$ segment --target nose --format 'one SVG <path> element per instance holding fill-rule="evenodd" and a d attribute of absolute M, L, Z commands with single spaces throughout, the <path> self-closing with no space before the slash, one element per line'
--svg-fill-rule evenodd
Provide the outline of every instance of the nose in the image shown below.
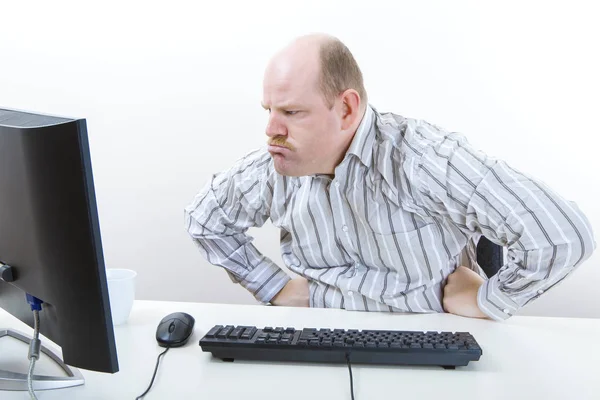
<path fill-rule="evenodd" d="M 285 136 L 287 133 L 285 126 L 282 122 L 278 120 L 277 116 L 272 113 L 269 116 L 269 120 L 266 127 L 266 134 L 268 137 Z"/>

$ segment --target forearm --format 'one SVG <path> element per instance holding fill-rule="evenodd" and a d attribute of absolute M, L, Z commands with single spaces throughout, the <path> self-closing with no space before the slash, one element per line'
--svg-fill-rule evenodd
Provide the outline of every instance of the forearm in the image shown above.
<path fill-rule="evenodd" d="M 496 224 L 494 218 L 486 220 L 494 231 L 487 234 L 497 241 L 508 245 L 507 262 L 496 275 L 482 285 L 478 293 L 478 305 L 489 317 L 500 320 L 507 318 L 520 308 L 534 300 L 559 283 L 592 254 L 596 246 L 590 223 L 575 204 L 566 200 L 541 183 L 533 180 L 512 169 L 504 163 L 498 163 L 492 167 L 488 175 L 477 188 L 485 196 L 489 203 L 497 202 L 496 210 L 506 210 L 504 215 L 496 217 L 503 222 Z M 493 210 L 479 198 L 479 211 L 484 210 L 493 215 Z M 493 192 L 504 190 L 509 193 L 502 199 L 493 196 Z M 500 183 L 494 189 L 493 182 Z"/>
<path fill-rule="evenodd" d="M 290 279 L 286 273 L 256 249 L 252 243 L 252 239 L 246 232 L 249 227 L 261 226 L 268 217 L 268 209 L 263 201 L 265 197 L 259 178 L 249 175 L 251 179 L 245 180 L 237 171 L 244 169 L 244 164 L 240 164 L 226 174 L 213 178 L 196 196 L 194 200 L 184 211 L 184 216 L 186 229 L 209 263 L 224 268 L 234 282 L 238 283 L 248 290 L 258 301 L 268 302 Z"/>
<path fill-rule="evenodd" d="M 418 149 L 423 153 L 418 162 L 410 165 L 410 179 L 418 189 L 414 191 L 417 207 L 427 210 L 426 214 L 439 215 L 469 235 L 482 234 L 495 243 L 508 249 L 507 262 L 498 273 L 483 284 L 478 291 L 477 301 L 480 309 L 493 319 L 507 319 L 517 310 L 534 300 L 560 282 L 591 255 L 596 246 L 591 226 L 588 220 L 573 202 L 567 201 L 545 185 L 508 166 L 505 162 L 491 158 L 472 148 L 460 134 L 439 134 Z"/>
<path fill-rule="evenodd" d="M 271 260 L 260 253 L 248 240 L 247 235 L 239 235 L 242 237 L 226 237 L 209 239 L 192 236 L 194 241 L 201 250 L 209 263 L 224 268 L 228 273 L 233 282 L 238 283 L 247 290 L 260 302 L 269 302 L 286 284 L 290 279 L 286 272 L 278 266 Z"/>

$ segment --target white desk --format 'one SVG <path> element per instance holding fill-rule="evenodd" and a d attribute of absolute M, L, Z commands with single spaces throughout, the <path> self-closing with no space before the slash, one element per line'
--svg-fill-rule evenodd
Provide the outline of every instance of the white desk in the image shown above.
<path fill-rule="evenodd" d="M 302 400 L 311 399 L 350 400 L 349 377 L 346 365 L 297 364 L 236 361 L 232 363 L 223 362 L 202 351 L 198 344 L 200 338 L 215 324 L 342 328 L 375 329 L 470 331 L 484 350 L 480 360 L 454 370 L 447 370 L 437 367 L 386 367 L 353 365 L 353 371 L 356 400 L 395 399 L 456 399 L 460 400 L 505 399 L 600 399 L 600 320 L 532 317 L 514 317 L 504 322 L 469 319 L 446 314 L 417 315 L 353 312 L 338 310 L 164 302 L 136 301 L 128 324 L 115 327 L 120 370 L 117 374 L 111 375 L 80 370 L 86 379 L 85 385 L 73 388 L 37 392 L 40 400 L 61 399 L 133 399 L 145 390 L 151 378 L 157 356 L 162 349 L 156 344 L 155 333 L 158 322 L 169 313 L 179 311 L 190 313 L 196 320 L 194 333 L 185 347 L 172 349 L 163 357 L 153 388 L 144 399 L 273 399 Z M 30 335 L 31 329 L 0 309 L 0 327 L 17 329 Z M 0 392 L 0 399 L 29 399 L 27 392 Z M 16 355 L 27 361 L 27 345 Z M 8 354 L 14 357 L 17 350 L 0 354 L 0 359 Z"/>

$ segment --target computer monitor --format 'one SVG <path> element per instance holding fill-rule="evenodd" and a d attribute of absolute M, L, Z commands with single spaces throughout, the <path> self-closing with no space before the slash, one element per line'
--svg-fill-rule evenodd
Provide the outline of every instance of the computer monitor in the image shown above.
<path fill-rule="evenodd" d="M 0 307 L 32 327 L 35 323 L 32 310 L 26 300 L 26 293 L 43 301 L 42 309 L 39 313 L 40 333 L 61 347 L 64 364 L 78 368 L 108 373 L 119 371 L 100 232 L 86 123 L 86 119 L 73 119 L 0 108 L 0 273 Z M 12 390 L 22 388 L 22 383 L 4 381 L 4 387 Z M 0 390 L 3 385 L 0 370 Z M 39 388 L 50 388 L 40 384 Z"/>

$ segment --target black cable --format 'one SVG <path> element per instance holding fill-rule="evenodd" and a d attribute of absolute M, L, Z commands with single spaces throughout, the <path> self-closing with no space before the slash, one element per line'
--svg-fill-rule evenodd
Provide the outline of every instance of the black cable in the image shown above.
<path fill-rule="evenodd" d="M 136 400 L 139 400 L 143 398 L 150 390 L 152 386 L 156 376 L 158 369 L 161 356 L 163 356 L 170 348 L 171 347 L 167 347 L 163 352 L 158 355 L 155 368 L 154 371 L 151 381 L 148 387 L 144 393 L 137 397 L 136 396 Z"/>
<path fill-rule="evenodd" d="M 351 366 L 350 362 L 349 353 L 346 353 L 346 359 L 349 372 L 350 380 L 351 399 L 352 400 L 354 400 L 354 395 L 353 378 Z"/>

